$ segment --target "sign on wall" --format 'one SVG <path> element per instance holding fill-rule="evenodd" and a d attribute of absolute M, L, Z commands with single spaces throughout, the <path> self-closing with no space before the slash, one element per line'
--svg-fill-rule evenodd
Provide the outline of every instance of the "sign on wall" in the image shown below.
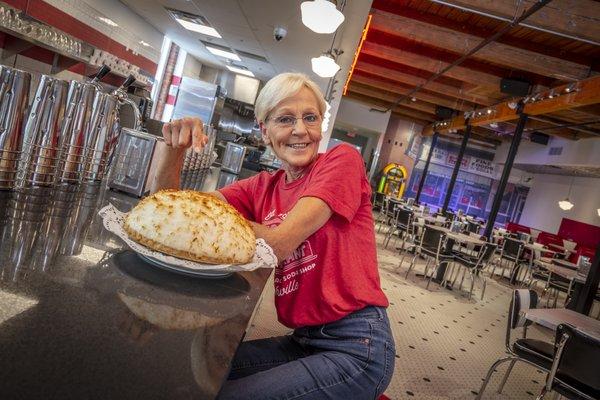
<path fill-rule="evenodd" d="M 492 161 L 472 156 L 464 155 L 460 167 L 463 172 L 467 172 L 490 178 L 494 178 L 494 165 Z M 457 159 L 457 153 L 446 151 L 448 150 L 436 147 L 433 151 L 431 162 L 443 166 L 453 168 Z M 429 151 L 429 145 L 425 145 L 420 159 L 425 160 Z"/>

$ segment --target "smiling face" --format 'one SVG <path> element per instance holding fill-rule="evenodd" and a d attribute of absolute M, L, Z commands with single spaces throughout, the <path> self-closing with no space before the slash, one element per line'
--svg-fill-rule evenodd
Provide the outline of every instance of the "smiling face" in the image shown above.
<path fill-rule="evenodd" d="M 266 121 L 260 124 L 263 139 L 267 145 L 271 146 L 276 156 L 281 160 L 289 181 L 299 178 L 317 157 L 319 143 L 321 139 L 321 119 L 316 96 L 310 89 L 304 87 L 295 94 L 281 101 L 270 113 Z M 310 115 L 317 116 L 316 124 L 308 124 L 303 119 L 311 120 Z M 294 118 L 298 118 L 293 126 L 283 126 L 282 122 L 288 122 Z M 293 118 L 281 118 L 288 116 Z"/>

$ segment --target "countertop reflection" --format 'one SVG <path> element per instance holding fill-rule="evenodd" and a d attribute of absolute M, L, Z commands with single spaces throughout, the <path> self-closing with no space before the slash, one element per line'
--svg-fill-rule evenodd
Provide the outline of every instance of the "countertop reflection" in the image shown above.
<path fill-rule="evenodd" d="M 139 399 L 213 399 L 227 375 L 230 363 L 270 273 L 265 269 L 234 274 L 228 278 L 217 280 L 196 279 L 171 273 L 151 266 L 125 247 L 117 237 L 104 229 L 96 211 L 110 202 L 122 211 L 128 211 L 139 200 L 108 190 L 100 183 L 81 186 L 63 186 L 56 189 L 33 188 L 18 192 L 0 191 L 0 399 Z"/>

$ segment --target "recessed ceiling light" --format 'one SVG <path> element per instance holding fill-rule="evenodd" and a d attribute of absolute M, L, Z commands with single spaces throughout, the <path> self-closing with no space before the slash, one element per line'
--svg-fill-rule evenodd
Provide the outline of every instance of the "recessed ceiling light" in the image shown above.
<path fill-rule="evenodd" d="M 218 38 L 222 38 L 220 34 L 212 27 L 183 19 L 181 18 L 175 18 L 178 23 L 188 30 L 200 33 Z"/>
<path fill-rule="evenodd" d="M 208 46 L 206 46 L 207 50 L 209 50 L 212 54 L 223 57 L 233 60 L 237 61 L 241 61 L 241 59 L 238 55 L 234 53 L 229 51 L 223 50 L 219 48 Z"/>
<path fill-rule="evenodd" d="M 236 73 L 252 77 L 256 76 L 252 73 L 252 72 L 246 69 L 243 69 L 238 67 L 227 65 L 226 67 L 231 71 L 235 73 Z"/>
<path fill-rule="evenodd" d="M 106 17 L 98 17 L 99 20 L 111 26 L 116 27 L 119 25 L 111 19 Z"/>

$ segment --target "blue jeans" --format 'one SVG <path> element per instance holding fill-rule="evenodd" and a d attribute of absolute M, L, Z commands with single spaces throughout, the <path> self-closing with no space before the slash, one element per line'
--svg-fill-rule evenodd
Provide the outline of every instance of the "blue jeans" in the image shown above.
<path fill-rule="evenodd" d="M 301 399 L 306 400 L 336 399 L 349 400 L 367 400 L 377 399 L 384 391 L 390 382 L 394 368 L 395 346 L 385 308 L 369 306 L 334 322 L 322 325 L 296 329 L 291 335 L 243 342 L 238 349 L 232 363 L 232 369 L 228 379 L 223 386 L 218 397 L 219 400 Z"/>

